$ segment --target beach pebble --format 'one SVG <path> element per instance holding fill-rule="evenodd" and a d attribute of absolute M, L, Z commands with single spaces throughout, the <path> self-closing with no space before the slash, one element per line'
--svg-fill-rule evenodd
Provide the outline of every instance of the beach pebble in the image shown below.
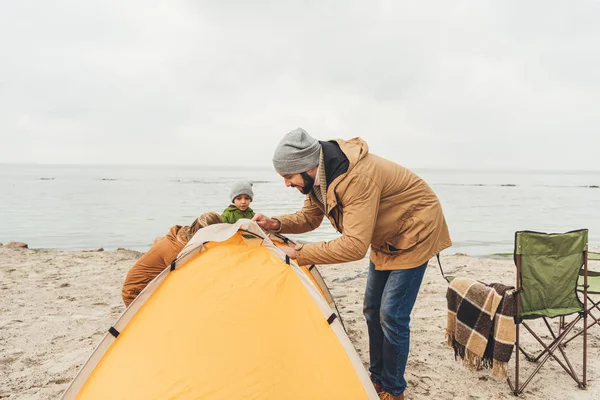
<path fill-rule="evenodd" d="M 7 243 L 6 247 L 27 248 L 28 248 L 28 244 L 21 242 L 10 242 L 8 243 Z"/>

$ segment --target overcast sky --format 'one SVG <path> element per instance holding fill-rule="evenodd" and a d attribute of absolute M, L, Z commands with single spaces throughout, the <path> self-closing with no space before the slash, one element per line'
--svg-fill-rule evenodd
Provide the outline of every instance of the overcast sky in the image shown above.
<path fill-rule="evenodd" d="M 0 4 L 0 162 L 237 165 L 268 166 L 277 141 L 290 130 L 301 126 L 318 139 L 364 137 L 373 152 L 409 167 L 562 169 L 600 169 L 600 16 L 600 1 L 317 1 L 182 1 L 18 0 Z"/>

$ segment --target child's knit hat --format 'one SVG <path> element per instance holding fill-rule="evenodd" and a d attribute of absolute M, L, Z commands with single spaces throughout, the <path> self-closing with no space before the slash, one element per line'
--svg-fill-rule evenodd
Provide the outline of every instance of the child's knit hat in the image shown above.
<path fill-rule="evenodd" d="M 247 181 L 239 181 L 234 184 L 231 190 L 230 195 L 231 203 L 238 196 L 244 194 L 248 196 L 253 200 L 254 195 L 253 192 L 252 188 L 253 184 L 251 182 Z"/>

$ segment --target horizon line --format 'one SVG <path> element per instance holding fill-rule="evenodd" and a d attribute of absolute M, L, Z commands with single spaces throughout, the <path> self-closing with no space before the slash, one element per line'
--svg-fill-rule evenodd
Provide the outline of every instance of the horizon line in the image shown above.
<path fill-rule="evenodd" d="M 48 166 L 71 167 L 147 167 L 158 168 L 162 167 L 173 168 L 219 168 L 234 169 L 238 168 L 261 169 L 273 169 L 272 165 L 230 165 L 208 164 L 155 164 L 141 163 L 137 164 L 127 163 L 47 163 L 25 162 L 0 162 L 0 166 Z M 495 167 L 472 167 L 474 168 L 441 166 L 433 167 L 429 166 L 413 167 L 405 167 L 409 169 L 417 171 L 467 171 L 471 172 L 475 171 L 492 172 L 565 172 L 573 173 L 577 172 L 596 173 L 600 173 L 600 169 L 551 169 L 517 168 Z"/>

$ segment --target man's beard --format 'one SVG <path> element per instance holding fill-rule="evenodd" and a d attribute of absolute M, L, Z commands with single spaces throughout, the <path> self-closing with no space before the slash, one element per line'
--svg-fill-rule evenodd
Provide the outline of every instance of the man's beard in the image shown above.
<path fill-rule="evenodd" d="M 314 186 L 314 179 L 306 172 L 304 172 L 300 174 L 302 177 L 304 182 L 303 185 L 301 192 L 302 193 L 306 195 L 310 193 Z"/>

